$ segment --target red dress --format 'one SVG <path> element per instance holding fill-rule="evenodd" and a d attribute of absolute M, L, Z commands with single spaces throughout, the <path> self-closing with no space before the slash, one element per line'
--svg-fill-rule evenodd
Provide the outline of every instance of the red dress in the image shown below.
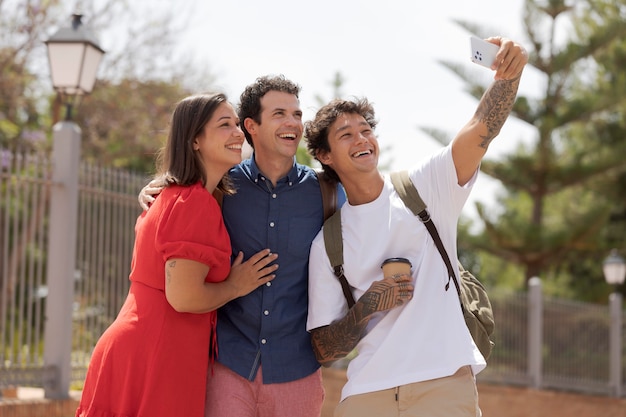
<path fill-rule="evenodd" d="M 215 352 L 215 338 L 216 312 L 197 314 L 176 312 L 167 301 L 164 293 L 165 261 L 170 258 L 182 258 L 202 262 L 210 267 L 206 282 L 219 282 L 226 278 L 230 269 L 230 240 L 224 225 L 219 206 L 211 194 L 197 183 L 191 187 L 171 186 L 163 190 L 150 209 L 138 218 L 135 229 L 136 237 L 130 276 L 131 284 L 128 296 L 115 321 L 103 334 L 94 349 L 87 374 L 80 404 L 76 412 L 76 417 L 203 417 L 207 374 L 210 358 L 209 351 Z"/>

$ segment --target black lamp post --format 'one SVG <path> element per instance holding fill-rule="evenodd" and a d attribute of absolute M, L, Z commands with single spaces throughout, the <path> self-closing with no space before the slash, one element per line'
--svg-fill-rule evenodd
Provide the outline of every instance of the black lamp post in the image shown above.
<path fill-rule="evenodd" d="M 53 87 L 60 95 L 66 107 L 66 120 L 71 120 L 71 111 L 73 106 L 83 96 L 91 92 L 95 83 L 98 67 L 104 52 L 100 47 L 92 33 L 82 25 L 82 15 L 73 13 L 71 26 L 60 29 L 46 41 L 50 66 Z"/>

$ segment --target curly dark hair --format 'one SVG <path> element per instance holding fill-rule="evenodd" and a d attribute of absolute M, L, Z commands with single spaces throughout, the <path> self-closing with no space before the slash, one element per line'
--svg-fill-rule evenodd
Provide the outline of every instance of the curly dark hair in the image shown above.
<path fill-rule="evenodd" d="M 244 125 L 245 118 L 251 118 L 257 123 L 261 123 L 260 115 L 261 111 L 261 98 L 270 91 L 274 91 L 283 92 L 295 95 L 298 98 L 301 88 L 299 85 L 285 78 L 284 75 L 266 75 L 256 79 L 256 81 L 245 88 L 240 97 L 240 101 L 238 107 L 238 116 L 247 142 L 253 147 L 251 137 Z"/>
<path fill-rule="evenodd" d="M 318 110 L 313 121 L 306 121 L 304 135 L 308 150 L 311 155 L 321 163 L 323 169 L 327 176 L 336 181 L 340 181 L 336 172 L 330 167 L 320 162 L 317 155 L 321 152 L 330 152 L 330 146 L 328 140 L 328 129 L 342 114 L 357 114 L 362 116 L 374 131 L 378 122 L 375 118 L 375 112 L 372 104 L 365 98 L 356 98 L 353 100 L 335 99 L 330 102 Z"/>

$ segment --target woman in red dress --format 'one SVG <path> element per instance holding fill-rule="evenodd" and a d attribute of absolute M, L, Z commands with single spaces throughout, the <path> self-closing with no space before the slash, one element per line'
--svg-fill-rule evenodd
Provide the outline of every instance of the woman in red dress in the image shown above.
<path fill-rule="evenodd" d="M 217 353 L 215 340 L 216 309 L 231 300 L 248 293 L 274 277 L 276 255 L 265 249 L 242 264 L 243 254 L 237 254 L 231 267 L 231 243 L 222 219 L 220 207 L 212 194 L 215 189 L 225 193 L 233 193 L 234 189 L 227 175 L 229 169 L 240 162 L 244 136 L 234 109 L 223 94 L 202 94 L 189 97 L 178 103 L 172 115 L 170 131 L 166 145 L 160 156 L 160 175 L 165 175 L 168 184 L 149 210 L 140 214 L 135 227 L 136 236 L 130 275 L 131 284 L 128 296 L 116 319 L 101 337 L 94 349 L 87 374 L 80 404 L 76 412 L 76 417 L 202 417 L 204 413 L 206 379 L 210 376 L 209 367 Z"/>

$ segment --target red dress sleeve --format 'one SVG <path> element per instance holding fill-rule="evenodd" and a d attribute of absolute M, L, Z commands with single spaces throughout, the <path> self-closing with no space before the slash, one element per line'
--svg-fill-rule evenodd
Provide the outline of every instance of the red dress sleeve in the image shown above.
<path fill-rule="evenodd" d="M 179 258 L 197 261 L 209 266 L 210 270 L 206 281 L 216 282 L 224 280 L 229 273 L 231 249 L 230 240 L 224 224 L 220 208 L 213 196 L 199 184 L 187 187 L 171 186 L 166 189 L 159 198 L 165 198 L 165 205 L 157 224 L 155 243 L 155 248 L 162 256 L 164 262 L 171 258 Z"/>

